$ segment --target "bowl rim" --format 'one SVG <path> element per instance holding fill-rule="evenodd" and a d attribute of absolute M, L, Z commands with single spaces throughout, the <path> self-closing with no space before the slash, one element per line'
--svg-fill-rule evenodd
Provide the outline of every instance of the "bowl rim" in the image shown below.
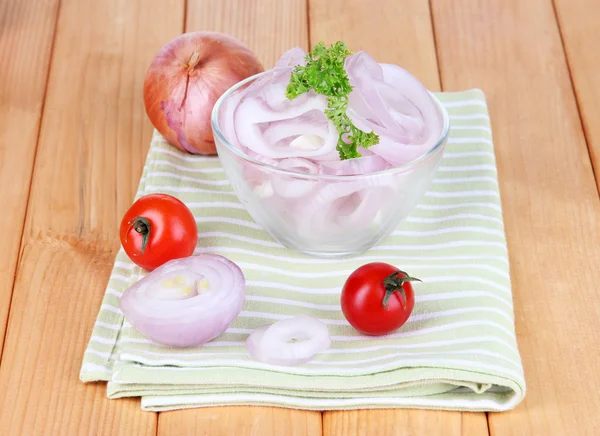
<path fill-rule="evenodd" d="M 239 158 L 251 164 L 282 174 L 306 179 L 321 180 L 331 180 L 344 181 L 380 175 L 387 175 L 406 172 L 418 167 L 443 148 L 449 135 L 450 129 L 450 124 L 448 112 L 441 102 L 429 89 L 428 92 L 434 101 L 442 117 L 443 125 L 440 136 L 433 147 L 423 154 L 416 158 L 403 164 L 379 171 L 360 174 L 344 175 L 320 174 L 311 174 L 280 168 L 255 159 L 247 155 L 228 141 L 222 132 L 218 121 L 220 110 L 226 100 L 234 93 L 242 87 L 264 75 L 271 73 L 273 70 L 267 70 L 245 78 L 233 85 L 218 98 L 211 112 L 211 127 L 214 135 L 225 147 L 230 152 Z M 219 148 L 217 143 L 217 155 Z"/>

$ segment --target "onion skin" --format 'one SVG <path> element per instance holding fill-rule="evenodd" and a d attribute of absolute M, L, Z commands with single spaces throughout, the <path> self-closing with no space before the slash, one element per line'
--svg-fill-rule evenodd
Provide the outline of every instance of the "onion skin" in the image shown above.
<path fill-rule="evenodd" d="M 264 68 L 250 49 L 233 37 L 215 32 L 190 32 L 178 36 L 161 48 L 149 67 L 145 78 L 143 94 L 146 112 L 153 125 L 168 142 L 179 149 L 194 154 L 217 155 L 210 122 L 211 111 L 217 99 L 231 86 L 248 77 L 263 72 Z"/>

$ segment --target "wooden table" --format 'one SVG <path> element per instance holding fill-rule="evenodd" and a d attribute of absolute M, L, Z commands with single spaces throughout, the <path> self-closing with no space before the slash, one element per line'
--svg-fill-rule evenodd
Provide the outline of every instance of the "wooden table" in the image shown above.
<path fill-rule="evenodd" d="M 600 358 L 600 205 L 598 190 L 600 175 L 600 61 L 598 57 L 600 2 L 591 0 L 259 0 L 0 0 L 0 200 L 2 241 L 0 248 L 0 434 L 5 435 L 320 435 L 390 434 L 417 435 L 600 435 L 600 373 L 593 364 Z M 160 46 L 181 32 L 208 28 L 229 33 L 248 43 L 268 68 L 284 50 L 297 45 L 307 49 L 319 41 L 343 40 L 354 50 L 366 49 L 380 61 L 398 63 L 413 72 L 432 90 L 460 90 L 477 86 L 486 93 L 491 113 L 511 265 L 517 330 L 528 386 L 527 399 L 512 412 L 483 414 L 411 410 L 332 412 L 323 413 L 259 407 L 213 408 L 161 413 L 141 412 L 138 399 L 106 400 L 105 383 L 85 385 L 77 380 L 81 361 L 119 243 L 117 227 L 136 190 L 151 134 L 142 99 L 142 86 L 146 68 Z"/>

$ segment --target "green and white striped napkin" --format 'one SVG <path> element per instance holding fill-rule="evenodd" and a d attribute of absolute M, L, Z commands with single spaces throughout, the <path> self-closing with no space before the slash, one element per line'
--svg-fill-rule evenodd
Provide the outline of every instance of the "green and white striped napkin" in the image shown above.
<path fill-rule="evenodd" d="M 484 94 L 478 90 L 462 92 L 436 94 L 449 111 L 452 129 L 443 160 L 429 191 L 408 219 L 390 236 L 361 256 L 343 260 L 314 259 L 283 248 L 253 221 L 233 193 L 217 158 L 186 155 L 171 147 L 156 133 L 153 138 L 137 196 L 154 192 L 164 192 L 181 198 L 195 214 L 199 230 L 198 252 L 218 252 L 239 264 L 247 278 L 247 297 L 241 315 L 225 333 L 203 347 L 192 349 L 171 349 L 157 345 L 140 335 L 124 319 L 118 307 L 120 294 L 143 275 L 120 250 L 83 361 L 80 377 L 85 382 L 107 380 L 108 397 L 142 396 L 142 409 L 156 411 L 216 405 L 265 405 L 320 410 L 402 407 L 478 411 L 502 411 L 515 407 L 525 396 L 525 381 L 515 334 L 509 268 L 491 130 Z M 350 272 L 371 260 L 391 263 L 424 280 L 415 284 L 416 304 L 411 318 L 399 331 L 385 337 L 363 337 L 345 321 L 339 305 L 340 288 Z M 333 340 L 332 347 L 309 363 L 296 367 L 273 367 L 253 360 L 244 349 L 244 341 L 253 328 L 298 314 L 312 314 L 327 323 Z"/>

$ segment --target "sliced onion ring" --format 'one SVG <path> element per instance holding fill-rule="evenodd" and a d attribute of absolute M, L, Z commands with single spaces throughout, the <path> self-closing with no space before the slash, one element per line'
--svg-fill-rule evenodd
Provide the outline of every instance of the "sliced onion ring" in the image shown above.
<path fill-rule="evenodd" d="M 264 363 L 276 365 L 291 366 L 302 364 L 311 360 L 315 355 L 328 349 L 331 345 L 331 339 L 326 325 L 316 318 L 308 315 L 300 315 L 295 317 L 278 321 L 269 326 L 264 326 L 255 330 L 246 340 L 246 347 L 250 355 L 255 359 Z"/>
<path fill-rule="evenodd" d="M 147 275 L 125 291 L 120 300 L 120 307 L 126 318 L 136 330 L 156 343 L 169 346 L 182 347 L 199 346 L 221 335 L 238 316 L 242 308 L 245 297 L 245 278 L 240 268 L 233 262 L 222 256 L 214 254 L 202 254 L 167 262 Z"/>
<path fill-rule="evenodd" d="M 370 155 L 357 158 L 345 160 L 338 160 L 324 161 L 320 162 L 321 167 L 324 174 L 333 175 L 355 175 L 371 173 L 386 170 L 392 167 L 385 159 L 377 155 Z"/>
<path fill-rule="evenodd" d="M 274 173 L 271 177 L 273 190 L 279 195 L 284 198 L 297 198 L 311 193 L 318 181 L 306 179 L 300 177 L 288 176 L 284 176 Z M 289 170 L 301 173 L 312 174 L 318 174 L 318 169 L 317 165 L 308 159 L 298 158 L 287 158 L 280 161 L 277 165 L 277 167 L 285 170 Z"/>

